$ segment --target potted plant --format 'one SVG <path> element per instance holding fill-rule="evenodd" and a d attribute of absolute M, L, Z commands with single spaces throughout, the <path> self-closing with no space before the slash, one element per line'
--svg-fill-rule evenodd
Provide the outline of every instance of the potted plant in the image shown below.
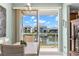
<path fill-rule="evenodd" d="M 27 43 L 23 40 L 21 40 L 20 43 L 22 45 L 27 46 Z"/>

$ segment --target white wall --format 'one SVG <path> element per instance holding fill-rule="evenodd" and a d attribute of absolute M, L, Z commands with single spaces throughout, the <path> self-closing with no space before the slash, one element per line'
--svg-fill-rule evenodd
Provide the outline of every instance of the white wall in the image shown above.
<path fill-rule="evenodd" d="M 69 45 L 70 37 L 70 33 L 69 29 L 70 31 L 69 27 L 70 29 L 69 25 L 70 27 L 69 22 L 69 8 L 68 4 L 63 4 L 62 8 L 63 6 L 62 13 L 63 18 L 62 21 L 63 19 L 62 24 L 63 22 L 62 26 L 63 34 L 62 32 L 63 38 L 62 36 L 63 42 L 63 55 L 69 55 L 69 47 L 70 43 Z"/>
<path fill-rule="evenodd" d="M 58 41 L 58 48 L 60 49 L 58 49 L 60 53 L 63 53 L 63 45 L 62 32 L 62 9 L 63 8 L 59 9 L 59 20 L 58 24 L 59 22 L 58 31 L 59 29 L 58 36 L 59 40 Z"/>
<path fill-rule="evenodd" d="M 11 44 L 13 37 L 13 24 L 12 11 L 12 4 L 8 3 L 0 3 L 0 5 L 5 8 L 6 8 L 6 37 L 9 38 Z M 1 37 L 0 39 L 2 39 Z"/>

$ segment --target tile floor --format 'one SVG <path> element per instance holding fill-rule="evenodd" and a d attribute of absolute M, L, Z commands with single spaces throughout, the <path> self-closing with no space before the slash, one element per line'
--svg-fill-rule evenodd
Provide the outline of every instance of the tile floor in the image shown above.
<path fill-rule="evenodd" d="M 39 56 L 63 56 L 63 54 L 58 52 L 58 49 L 56 48 L 40 48 L 40 51 Z"/>

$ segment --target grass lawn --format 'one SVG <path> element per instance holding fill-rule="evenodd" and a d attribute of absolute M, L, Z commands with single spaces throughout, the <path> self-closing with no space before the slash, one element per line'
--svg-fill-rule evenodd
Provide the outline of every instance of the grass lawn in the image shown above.
<path fill-rule="evenodd" d="M 56 44 L 50 44 L 48 45 L 40 44 L 40 47 L 43 48 L 57 48 L 59 46 Z"/>

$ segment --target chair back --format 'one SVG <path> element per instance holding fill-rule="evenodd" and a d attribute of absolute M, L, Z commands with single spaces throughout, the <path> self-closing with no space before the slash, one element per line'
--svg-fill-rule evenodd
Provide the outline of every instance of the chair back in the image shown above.
<path fill-rule="evenodd" d="M 2 55 L 5 56 L 23 56 L 24 54 L 24 47 L 20 45 L 2 45 Z"/>
<path fill-rule="evenodd" d="M 28 36 L 26 35 L 22 37 L 25 39 L 22 39 L 26 42 L 33 42 L 34 40 L 34 36 L 29 36 L 31 35 Z"/>

